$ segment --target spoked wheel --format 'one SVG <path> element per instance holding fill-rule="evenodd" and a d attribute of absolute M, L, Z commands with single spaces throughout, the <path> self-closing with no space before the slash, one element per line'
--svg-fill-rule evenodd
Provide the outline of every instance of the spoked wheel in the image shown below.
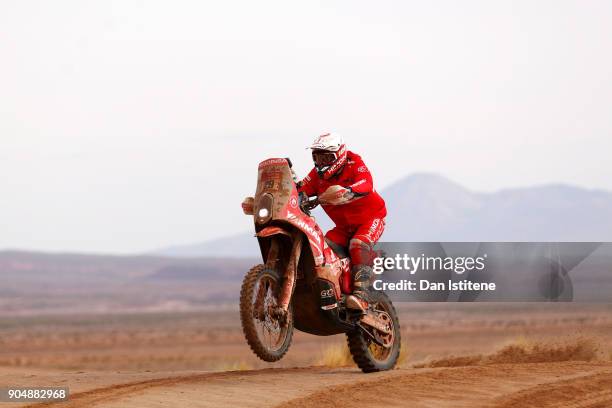
<path fill-rule="evenodd" d="M 390 300 L 384 292 L 375 292 L 371 294 L 372 303 L 371 308 L 377 313 L 380 319 L 386 322 L 386 326 L 390 328 L 390 333 L 384 333 L 372 328 L 371 332 L 376 339 L 375 341 L 370 334 L 366 333 L 363 329 L 359 328 L 347 333 L 347 339 L 350 351 L 355 362 L 362 371 L 367 373 L 388 370 L 393 368 L 396 364 L 400 353 L 401 341 L 399 321 L 395 310 Z"/>
<path fill-rule="evenodd" d="M 288 350 L 292 339 L 293 329 L 293 317 L 291 305 L 286 316 L 277 316 L 276 309 L 278 305 L 278 298 L 280 293 L 281 279 L 276 271 L 261 265 L 257 265 L 250 270 L 245 277 L 241 288 L 240 309 L 242 327 L 246 339 L 253 352 L 261 359 L 268 362 L 279 361 Z"/>

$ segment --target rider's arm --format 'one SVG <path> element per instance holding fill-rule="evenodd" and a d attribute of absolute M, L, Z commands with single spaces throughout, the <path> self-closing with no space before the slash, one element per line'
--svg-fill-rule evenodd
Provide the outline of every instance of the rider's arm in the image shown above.
<path fill-rule="evenodd" d="M 313 168 L 309 173 L 303 180 L 298 183 L 298 192 L 304 192 L 308 197 L 313 196 L 317 194 L 316 185 L 317 187 L 318 177 L 315 169 Z"/>
<path fill-rule="evenodd" d="M 322 204 L 333 205 L 339 205 L 346 204 L 355 199 L 357 199 L 366 195 L 373 191 L 373 182 L 371 174 L 363 162 L 359 162 L 358 165 L 353 167 L 351 171 L 354 182 L 352 184 L 345 187 L 338 185 L 330 186 L 326 191 L 319 195 L 319 199 Z"/>
<path fill-rule="evenodd" d="M 357 166 L 355 166 L 356 170 L 355 171 L 354 183 L 349 186 L 352 192 L 358 195 L 366 195 L 373 190 L 373 182 L 371 174 L 366 165 L 362 162 Z"/>

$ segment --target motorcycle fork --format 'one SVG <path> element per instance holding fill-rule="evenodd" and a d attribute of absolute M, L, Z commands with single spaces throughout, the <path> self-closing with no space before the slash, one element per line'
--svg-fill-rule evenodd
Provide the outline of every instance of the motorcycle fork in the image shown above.
<path fill-rule="evenodd" d="M 268 255 L 266 261 L 266 267 L 275 270 L 277 265 L 277 261 L 279 249 L 279 244 L 278 239 L 275 238 L 271 240 L 270 247 L 268 251 Z"/>
<path fill-rule="evenodd" d="M 266 262 L 266 267 L 270 269 L 275 270 L 277 266 L 277 261 L 279 250 L 279 243 L 277 239 L 272 239 L 270 245 Z M 264 301 L 266 294 L 265 287 L 261 286 L 258 291 L 256 295 L 255 301 L 254 314 L 261 320 L 265 319 Z"/>
<path fill-rule="evenodd" d="M 293 237 L 291 252 L 283 278 L 283 282 L 279 299 L 279 305 L 285 315 L 288 310 L 292 295 L 295 288 L 297 270 L 302 248 L 302 235 L 298 232 L 292 233 L 292 239 Z"/>

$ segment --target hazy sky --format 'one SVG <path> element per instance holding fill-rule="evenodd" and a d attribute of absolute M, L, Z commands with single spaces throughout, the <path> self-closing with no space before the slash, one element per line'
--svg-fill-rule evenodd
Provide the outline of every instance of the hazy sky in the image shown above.
<path fill-rule="evenodd" d="M 309 153 L 303 149 L 318 133 L 331 129 L 344 133 L 350 148 L 362 154 L 381 188 L 412 172 L 438 172 L 472 189 L 489 191 L 508 187 L 560 182 L 612 190 L 612 24 L 611 1 L 210 1 L 1 1 L 0 7 L 0 248 L 117 252 L 141 251 L 171 244 L 190 243 L 249 229 L 251 220 L 241 214 L 239 202 L 254 191 L 257 162 L 271 156 L 291 156 L 300 174 L 309 170 Z"/>

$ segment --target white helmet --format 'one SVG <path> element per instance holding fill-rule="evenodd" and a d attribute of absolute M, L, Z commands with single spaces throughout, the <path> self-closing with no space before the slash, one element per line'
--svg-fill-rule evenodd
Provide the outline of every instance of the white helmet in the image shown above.
<path fill-rule="evenodd" d="M 317 137 L 314 141 L 309 147 L 310 149 L 317 150 L 323 150 L 335 152 L 339 150 L 344 143 L 343 137 L 337 133 L 326 133 Z"/>
<path fill-rule="evenodd" d="M 341 135 L 334 133 L 326 133 L 317 137 L 309 148 L 312 149 L 313 162 L 318 173 L 321 178 L 328 179 L 337 173 L 345 165 L 347 158 L 347 153 L 346 146 Z"/>

